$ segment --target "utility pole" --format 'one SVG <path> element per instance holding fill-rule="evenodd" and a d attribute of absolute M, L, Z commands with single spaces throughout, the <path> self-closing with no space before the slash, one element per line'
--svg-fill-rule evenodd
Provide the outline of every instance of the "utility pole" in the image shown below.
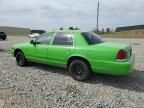
<path fill-rule="evenodd" d="M 99 2 L 98 0 L 97 12 L 97 26 L 96 31 L 98 34 L 99 30 Z"/>

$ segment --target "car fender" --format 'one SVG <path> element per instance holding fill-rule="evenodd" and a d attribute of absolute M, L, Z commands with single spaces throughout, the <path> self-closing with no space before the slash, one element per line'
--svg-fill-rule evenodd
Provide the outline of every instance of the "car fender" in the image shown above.
<path fill-rule="evenodd" d="M 74 58 L 86 60 L 90 65 L 90 63 L 86 56 L 78 54 L 74 54 L 70 56 L 67 58 L 67 65 L 68 67 L 69 63 L 73 57 Z"/>

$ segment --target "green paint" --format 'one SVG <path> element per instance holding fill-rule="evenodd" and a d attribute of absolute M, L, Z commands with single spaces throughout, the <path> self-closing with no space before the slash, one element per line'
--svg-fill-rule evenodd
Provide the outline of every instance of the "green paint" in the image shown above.
<path fill-rule="evenodd" d="M 131 49 L 131 46 L 124 44 L 113 43 L 107 42 L 97 44 L 93 45 L 89 45 L 85 39 L 81 34 L 81 31 L 67 31 L 61 30 L 63 31 L 51 31 L 54 32 L 51 40 L 49 44 L 45 45 L 41 44 L 36 44 L 36 45 L 29 43 L 31 42 L 14 45 L 13 44 L 12 51 L 13 55 L 16 50 L 19 49 L 23 52 L 27 60 L 30 61 L 46 64 L 55 66 L 67 68 L 67 64 L 69 59 L 72 57 L 80 57 L 88 61 L 90 65 L 93 72 L 96 73 L 100 73 L 114 75 L 124 75 L 129 74 L 132 70 L 134 64 L 135 58 L 134 60 L 134 55 L 128 56 L 127 60 L 122 62 L 116 61 L 117 54 L 120 49 L 122 49 L 126 51 L 128 54 Z M 53 43 L 55 36 L 57 32 L 61 32 L 70 33 L 73 35 L 73 42 L 74 44 L 70 46 L 71 45 L 53 45 Z"/>

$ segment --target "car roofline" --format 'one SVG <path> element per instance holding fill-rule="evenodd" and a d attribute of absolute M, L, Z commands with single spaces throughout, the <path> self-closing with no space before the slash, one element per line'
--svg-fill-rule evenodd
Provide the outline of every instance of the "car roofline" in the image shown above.
<path fill-rule="evenodd" d="M 73 33 L 77 33 L 86 32 L 90 32 L 92 31 L 87 31 L 75 30 L 52 30 L 47 32 L 62 32 Z"/>

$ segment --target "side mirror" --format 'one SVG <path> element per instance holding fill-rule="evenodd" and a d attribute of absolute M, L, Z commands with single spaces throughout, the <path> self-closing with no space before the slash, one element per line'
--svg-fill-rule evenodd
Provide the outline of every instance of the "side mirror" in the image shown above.
<path fill-rule="evenodd" d="M 30 43 L 34 45 L 37 43 L 33 40 L 31 40 Z"/>

